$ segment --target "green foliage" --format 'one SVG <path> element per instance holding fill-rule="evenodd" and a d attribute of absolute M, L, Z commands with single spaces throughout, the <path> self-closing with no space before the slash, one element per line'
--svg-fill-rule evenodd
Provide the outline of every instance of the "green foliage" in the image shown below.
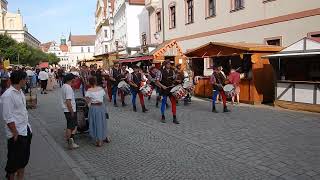
<path fill-rule="evenodd" d="M 58 64 L 59 60 L 59 58 L 54 54 L 47 54 L 43 52 L 39 49 L 38 48 L 34 48 L 25 43 L 18 43 L 13 39 L 9 36 L 0 34 L 0 56 L 5 58 L 3 59 L 10 59 L 11 64 L 18 64 L 34 66 L 38 64 L 42 61 L 43 62 L 48 62 L 51 64 Z"/>

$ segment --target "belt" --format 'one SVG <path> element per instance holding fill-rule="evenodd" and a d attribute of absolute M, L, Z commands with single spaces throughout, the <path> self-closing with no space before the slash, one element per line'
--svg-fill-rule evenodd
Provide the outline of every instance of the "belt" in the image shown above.
<path fill-rule="evenodd" d="M 92 106 L 99 106 L 103 104 L 104 103 L 99 102 L 101 103 L 91 103 Z"/>

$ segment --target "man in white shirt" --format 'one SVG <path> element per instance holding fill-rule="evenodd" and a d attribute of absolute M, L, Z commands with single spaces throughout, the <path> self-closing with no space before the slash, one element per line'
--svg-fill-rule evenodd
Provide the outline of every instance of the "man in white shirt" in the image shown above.
<path fill-rule="evenodd" d="M 69 149 L 74 149 L 79 147 L 74 141 L 74 136 L 77 130 L 77 125 L 76 106 L 75 97 L 74 92 L 71 86 L 72 85 L 75 78 L 75 76 L 71 72 L 64 77 L 65 83 L 62 87 L 62 106 L 67 122 L 66 137 L 68 141 L 68 145 Z"/>
<path fill-rule="evenodd" d="M 12 84 L 5 92 L 1 97 L 2 104 L 2 118 L 5 122 L 6 125 L 5 128 L 8 141 L 7 143 L 8 147 L 8 158 L 5 170 L 6 170 L 8 179 L 13 180 L 17 172 L 17 179 L 23 179 L 24 175 L 24 169 L 28 163 L 30 155 L 30 147 L 31 143 L 32 135 L 31 127 L 28 120 L 28 113 L 26 107 L 26 101 L 25 96 L 22 89 L 26 84 L 27 79 L 27 74 L 21 70 L 17 70 L 12 72 L 10 79 Z"/>
<path fill-rule="evenodd" d="M 41 94 L 47 94 L 46 90 L 49 77 L 48 73 L 46 72 L 44 68 L 40 71 L 40 72 L 38 77 L 41 82 Z"/>

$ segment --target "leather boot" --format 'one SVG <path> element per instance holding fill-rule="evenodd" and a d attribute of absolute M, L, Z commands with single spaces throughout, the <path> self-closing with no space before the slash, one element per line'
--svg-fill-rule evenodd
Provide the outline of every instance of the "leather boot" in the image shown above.
<path fill-rule="evenodd" d="M 148 111 L 148 108 L 147 110 L 144 104 L 142 107 L 142 112 L 144 113 Z"/>
<path fill-rule="evenodd" d="M 214 113 L 218 113 L 214 104 L 212 107 L 212 112 Z"/>
<path fill-rule="evenodd" d="M 227 106 L 224 106 L 223 112 L 230 112 L 230 110 L 228 110 Z"/>
<path fill-rule="evenodd" d="M 133 106 L 133 111 L 136 112 L 137 112 L 137 110 L 136 106 Z"/>
<path fill-rule="evenodd" d="M 166 123 L 165 119 L 165 115 L 162 115 L 161 121 L 162 123 Z"/>
<path fill-rule="evenodd" d="M 178 120 L 177 119 L 176 115 L 173 115 L 173 123 L 176 124 L 180 124 Z"/>

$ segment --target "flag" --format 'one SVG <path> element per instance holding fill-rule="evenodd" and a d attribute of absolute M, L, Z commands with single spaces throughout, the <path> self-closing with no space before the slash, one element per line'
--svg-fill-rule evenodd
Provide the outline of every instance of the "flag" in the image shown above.
<path fill-rule="evenodd" d="M 10 65 L 10 60 L 8 59 L 9 60 L 5 60 L 3 63 L 4 68 L 7 69 Z"/>

